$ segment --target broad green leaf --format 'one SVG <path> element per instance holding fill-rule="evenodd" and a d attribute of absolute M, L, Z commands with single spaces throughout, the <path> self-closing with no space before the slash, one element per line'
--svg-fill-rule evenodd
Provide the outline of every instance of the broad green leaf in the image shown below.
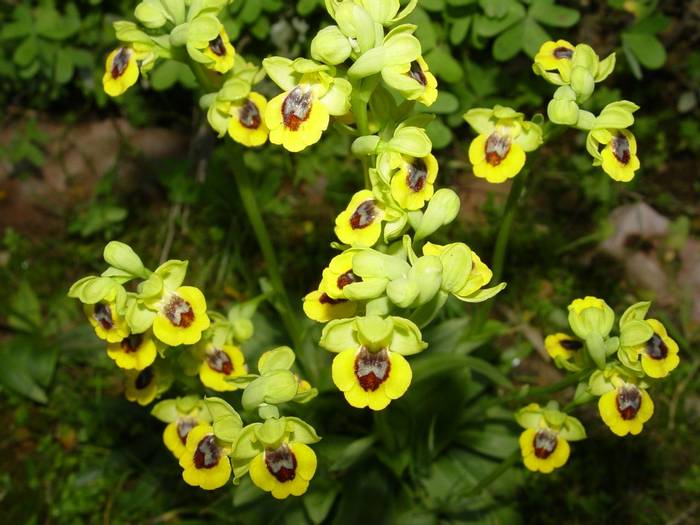
<path fill-rule="evenodd" d="M 556 5 L 549 1 L 544 1 L 540 0 L 533 3 L 529 10 L 530 16 L 539 22 L 546 25 L 556 27 L 570 27 L 576 24 L 580 20 L 580 15 L 577 10 L 570 8 Z"/>
<path fill-rule="evenodd" d="M 500 61 L 508 60 L 515 56 L 520 51 L 522 47 L 524 31 L 524 24 L 516 24 L 498 36 L 493 45 L 492 51 L 494 58 Z"/>
<path fill-rule="evenodd" d="M 641 65 L 649 69 L 657 69 L 663 66 L 666 61 L 666 51 L 662 43 L 654 36 L 650 34 L 640 33 L 623 33 L 622 38 L 623 45 L 631 50 L 634 55 Z"/>

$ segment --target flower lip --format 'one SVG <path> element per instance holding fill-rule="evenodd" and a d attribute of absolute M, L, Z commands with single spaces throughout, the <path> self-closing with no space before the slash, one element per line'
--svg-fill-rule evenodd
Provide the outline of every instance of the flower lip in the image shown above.
<path fill-rule="evenodd" d="M 580 349 L 583 347 L 583 343 L 580 341 L 572 339 L 562 339 L 559 344 L 565 349 L 569 351 L 575 351 Z"/>
<path fill-rule="evenodd" d="M 221 451 L 213 435 L 207 435 L 199 442 L 194 454 L 194 463 L 196 468 L 201 469 L 210 469 L 216 466 L 219 462 L 221 454 Z"/>
<path fill-rule="evenodd" d="M 147 367 L 140 372 L 137 376 L 134 383 L 135 387 L 139 390 L 142 390 L 148 387 L 152 382 L 154 378 L 154 373 L 152 367 Z"/>
<path fill-rule="evenodd" d="M 120 345 L 122 350 L 127 353 L 131 353 L 136 352 L 143 342 L 143 338 L 142 334 L 130 334 L 121 341 Z"/>
<path fill-rule="evenodd" d="M 220 349 L 213 349 L 208 354 L 207 359 L 207 363 L 210 368 L 215 371 L 229 376 L 233 371 L 233 363 L 228 355 Z"/>
<path fill-rule="evenodd" d="M 176 427 L 177 434 L 182 444 L 186 445 L 187 436 L 192 429 L 197 425 L 197 421 L 191 418 L 187 418 L 178 420 Z"/>
<path fill-rule="evenodd" d="M 295 455 L 286 443 L 284 443 L 276 449 L 267 449 L 264 454 L 264 459 L 265 465 L 269 472 L 280 482 L 285 482 L 294 480 L 296 476 L 297 460 Z"/>
<path fill-rule="evenodd" d="M 555 433 L 547 429 L 540 429 L 535 434 L 533 441 L 534 452 L 537 458 L 544 459 L 548 458 L 554 451 L 557 447 L 558 439 Z"/>
<path fill-rule="evenodd" d="M 573 55 L 574 50 L 564 46 L 556 47 L 553 52 L 553 56 L 558 59 L 571 59 Z"/>
<path fill-rule="evenodd" d="M 287 96 L 284 100 L 281 109 L 284 125 L 289 129 L 293 131 L 297 131 L 303 122 L 309 118 L 312 106 L 312 94 L 310 90 L 304 91 L 300 86 L 296 86 Z"/>
<path fill-rule="evenodd" d="M 425 74 L 420 65 L 417 61 L 411 62 L 410 70 L 408 75 L 422 85 L 427 87 L 427 79 Z"/>
<path fill-rule="evenodd" d="M 362 281 L 361 277 L 357 276 L 350 268 L 348 271 L 340 275 L 337 279 L 336 284 L 338 288 L 342 290 L 346 286 L 353 283 Z"/>
<path fill-rule="evenodd" d="M 624 135 L 620 133 L 613 137 L 611 146 L 613 154 L 617 160 L 621 163 L 625 165 L 629 163 L 631 158 L 631 153 L 629 140 Z"/>
<path fill-rule="evenodd" d="M 256 104 L 249 99 L 247 99 L 244 105 L 240 109 L 238 115 L 240 124 L 245 128 L 254 130 L 260 127 L 262 120 L 260 113 Z"/>
<path fill-rule="evenodd" d="M 368 199 L 361 203 L 354 211 L 349 220 L 352 229 L 361 229 L 370 226 L 376 217 L 376 208 L 373 199 Z"/>
<path fill-rule="evenodd" d="M 94 308 L 94 312 L 93 316 L 96 321 L 106 330 L 110 330 L 114 325 L 114 321 L 112 315 L 111 309 L 107 304 L 101 303 L 97 303 Z"/>
<path fill-rule="evenodd" d="M 391 364 L 386 347 L 377 352 L 370 352 L 367 348 L 362 346 L 355 359 L 354 368 L 355 375 L 361 387 L 366 391 L 376 391 L 389 377 L 391 370 Z"/>
<path fill-rule="evenodd" d="M 633 385 L 625 385 L 618 390 L 616 398 L 616 405 L 622 419 L 627 420 L 634 419 L 639 411 L 642 403 L 642 397 L 638 388 Z"/>
<path fill-rule="evenodd" d="M 511 148 L 511 141 L 509 136 L 496 133 L 492 133 L 485 142 L 485 156 L 486 160 L 490 165 L 495 166 L 499 165 L 507 156 Z"/>
<path fill-rule="evenodd" d="M 226 49 L 221 35 L 220 34 L 215 38 L 209 42 L 209 47 L 212 52 L 217 56 L 222 57 L 226 55 Z"/>
<path fill-rule="evenodd" d="M 121 47 L 113 59 L 110 73 L 113 79 L 117 79 L 124 73 L 127 68 L 131 55 L 131 51 L 126 47 Z"/>
<path fill-rule="evenodd" d="M 163 313 L 173 326 L 184 328 L 188 328 L 194 321 L 194 312 L 189 302 L 188 302 L 178 295 L 173 295 L 163 309 Z"/>
<path fill-rule="evenodd" d="M 332 305 L 339 304 L 345 302 L 347 302 L 347 299 L 334 299 L 330 297 L 327 293 L 322 293 L 318 299 L 321 304 L 328 304 Z"/>
<path fill-rule="evenodd" d="M 656 360 L 662 360 L 667 357 L 669 352 L 668 347 L 661 337 L 658 334 L 654 333 L 652 337 L 646 342 L 645 347 L 646 352 L 649 357 Z"/>
<path fill-rule="evenodd" d="M 428 169 L 425 161 L 421 158 L 417 158 L 407 165 L 407 170 L 406 183 L 409 188 L 415 192 L 421 191 L 425 186 L 428 175 Z"/>

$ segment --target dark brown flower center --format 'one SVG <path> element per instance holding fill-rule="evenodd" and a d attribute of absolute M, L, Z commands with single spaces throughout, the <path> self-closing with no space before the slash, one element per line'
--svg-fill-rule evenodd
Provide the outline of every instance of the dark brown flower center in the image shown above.
<path fill-rule="evenodd" d="M 357 276 L 350 268 L 348 271 L 340 275 L 337 280 L 336 284 L 338 288 L 342 290 L 346 286 L 353 283 L 362 281 L 361 277 Z"/>
<path fill-rule="evenodd" d="M 533 441 L 533 445 L 536 457 L 542 459 L 546 459 L 553 453 L 557 446 L 558 442 L 557 435 L 552 431 L 545 429 L 541 429 L 536 432 Z"/>
<path fill-rule="evenodd" d="M 618 161 L 624 165 L 628 164 L 631 158 L 631 153 L 629 141 L 624 135 L 619 134 L 612 138 L 612 150 L 615 157 Z"/>
<path fill-rule="evenodd" d="M 640 391 L 635 385 L 626 385 L 617 390 L 616 403 L 618 411 L 624 420 L 630 420 L 635 418 L 641 406 L 642 398 Z"/>
<path fill-rule="evenodd" d="M 486 160 L 490 165 L 495 166 L 499 165 L 509 153 L 511 146 L 511 139 L 506 135 L 501 135 L 493 132 L 488 138 L 485 144 L 485 152 Z"/>
<path fill-rule="evenodd" d="M 577 351 L 583 347 L 583 342 L 573 339 L 562 339 L 559 344 L 567 351 Z"/>
<path fill-rule="evenodd" d="M 407 169 L 406 183 L 411 190 L 415 192 L 419 192 L 424 188 L 428 174 L 428 170 L 425 161 L 421 158 L 415 158 L 412 162 L 408 164 Z"/>
<path fill-rule="evenodd" d="M 373 199 L 368 199 L 360 204 L 354 211 L 349 220 L 352 229 L 361 229 L 367 227 L 372 224 L 377 215 L 377 211 Z"/>
<path fill-rule="evenodd" d="M 264 454 L 264 458 L 265 464 L 268 470 L 278 481 L 283 483 L 294 479 L 296 475 L 297 461 L 296 457 L 286 443 L 275 449 L 267 449 Z"/>
<path fill-rule="evenodd" d="M 179 419 L 176 426 L 177 433 L 180 440 L 183 445 L 185 445 L 187 437 L 189 433 L 197 424 L 196 420 L 189 418 L 184 419 Z"/>
<path fill-rule="evenodd" d="M 411 65 L 408 75 L 425 87 L 427 84 L 427 80 L 424 72 L 420 66 L 419 62 L 413 61 Z"/>
<path fill-rule="evenodd" d="M 122 350 L 126 353 L 131 353 L 136 352 L 143 342 L 143 338 L 142 334 L 131 334 L 123 339 L 120 344 Z"/>
<path fill-rule="evenodd" d="M 226 375 L 230 375 L 234 369 L 233 364 L 229 356 L 225 352 L 220 349 L 214 349 L 209 352 L 207 356 L 207 363 L 210 368 L 215 371 Z"/>
<path fill-rule="evenodd" d="M 573 55 L 574 50 L 563 46 L 560 46 L 555 49 L 553 53 L 554 57 L 558 59 L 571 59 Z"/>
<path fill-rule="evenodd" d="M 112 317 L 111 309 L 107 304 L 101 303 L 97 303 L 94 307 L 94 311 L 93 316 L 95 320 L 99 323 L 102 328 L 106 330 L 110 330 L 114 325 L 114 321 Z"/>
<path fill-rule="evenodd" d="M 125 71 L 128 65 L 131 54 L 130 48 L 122 47 L 113 58 L 111 68 L 111 75 L 113 79 L 119 78 Z"/>
<path fill-rule="evenodd" d="M 142 390 L 148 387 L 152 382 L 155 376 L 154 372 L 152 367 L 147 367 L 138 374 L 135 380 L 135 386 L 138 390 Z"/>
<path fill-rule="evenodd" d="M 657 360 L 661 360 L 666 358 L 668 354 L 668 348 L 664 341 L 658 334 L 654 333 L 652 337 L 646 342 L 646 351 L 647 355 L 653 359 Z"/>
<path fill-rule="evenodd" d="M 217 56 L 222 57 L 226 55 L 226 49 L 221 35 L 218 35 L 217 37 L 209 42 L 209 47 L 212 52 Z"/>
<path fill-rule="evenodd" d="M 384 382 L 388 379 L 391 369 L 391 362 L 390 362 L 387 349 L 384 348 L 377 352 L 371 352 L 363 345 L 355 358 L 354 371 L 361 387 L 366 391 L 376 391 L 380 386 Z"/>
<path fill-rule="evenodd" d="M 217 444 L 214 435 L 208 435 L 201 440 L 197 446 L 194 456 L 194 463 L 197 469 L 209 469 L 215 467 L 219 462 L 221 455 L 221 450 Z"/>
<path fill-rule="evenodd" d="M 292 131 L 297 131 L 301 124 L 308 119 L 312 106 L 312 94 L 310 90 L 304 91 L 301 87 L 297 86 L 288 94 L 283 103 L 281 110 L 285 126 Z"/>
<path fill-rule="evenodd" d="M 322 293 L 319 298 L 319 303 L 324 304 L 334 305 L 342 303 L 347 302 L 347 299 L 335 299 L 331 298 L 328 294 L 324 293 Z"/>
<path fill-rule="evenodd" d="M 244 105 L 239 110 L 238 114 L 241 125 L 249 129 L 258 129 L 262 121 L 258 106 L 249 99 L 247 99 Z"/>
<path fill-rule="evenodd" d="M 191 305 L 181 297 L 174 294 L 164 309 L 164 315 L 174 326 L 182 328 L 188 328 L 193 322 L 195 316 Z"/>

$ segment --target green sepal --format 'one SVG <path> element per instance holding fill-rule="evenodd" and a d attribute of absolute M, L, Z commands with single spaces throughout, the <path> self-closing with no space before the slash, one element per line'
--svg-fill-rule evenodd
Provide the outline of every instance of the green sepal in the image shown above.
<path fill-rule="evenodd" d="M 299 418 L 295 417 L 285 417 L 285 431 L 288 435 L 289 441 L 307 444 L 311 444 L 319 442 L 321 439 L 312 426 Z"/>
<path fill-rule="evenodd" d="M 355 329 L 355 322 L 357 318 L 332 320 L 324 326 L 319 344 L 322 348 L 335 353 L 339 353 L 345 350 L 359 347 L 359 343 L 357 339 L 354 335 Z"/>
<path fill-rule="evenodd" d="M 204 403 L 210 413 L 215 437 L 226 443 L 233 443 L 237 438 L 243 426 L 242 420 L 239 414 L 231 405 L 221 398 L 215 397 L 208 397 L 204 399 Z"/>
<path fill-rule="evenodd" d="M 625 325 L 631 321 L 643 321 L 645 318 L 651 305 L 651 301 L 642 301 L 634 304 L 627 308 L 620 318 L 619 324 L 621 332 L 624 329 Z"/>
<path fill-rule="evenodd" d="M 392 339 L 392 334 L 394 329 L 394 325 L 390 319 L 383 319 L 377 316 L 366 316 L 364 317 L 358 317 L 355 322 L 355 327 L 357 331 L 357 335 L 358 341 L 370 351 L 377 351 L 388 346 Z"/>
<path fill-rule="evenodd" d="M 458 195 L 452 190 L 448 188 L 441 188 L 434 193 L 420 221 L 420 224 L 415 233 L 414 242 L 418 242 L 430 236 L 441 227 L 450 223 L 454 220 L 459 212 L 460 206 L 460 200 Z"/>
<path fill-rule="evenodd" d="M 277 448 L 283 439 L 286 429 L 285 418 L 268 418 L 261 426 L 257 428 L 255 434 L 259 441 L 267 448 Z"/>
<path fill-rule="evenodd" d="M 568 441 L 577 441 L 585 439 L 587 437 L 584 425 L 578 419 L 571 416 L 566 416 L 564 421 L 558 430 L 559 436 Z"/>
<path fill-rule="evenodd" d="M 654 335 L 654 331 L 650 325 L 643 320 L 632 319 L 627 321 L 620 331 L 620 344 L 624 347 L 629 347 L 641 345 L 647 342 Z"/>
<path fill-rule="evenodd" d="M 422 335 L 420 330 L 416 324 L 408 319 L 395 316 L 390 318 L 393 323 L 393 329 L 391 341 L 389 346 L 391 351 L 405 356 L 420 353 L 428 347 L 428 344 L 422 340 Z"/>
<path fill-rule="evenodd" d="M 255 379 L 245 388 L 242 398 L 242 403 L 245 410 L 253 410 L 263 403 L 274 404 L 281 404 L 292 400 L 296 394 L 298 389 L 298 382 L 293 373 L 287 370 L 273 370 L 266 374 Z"/>
<path fill-rule="evenodd" d="M 188 265 L 188 261 L 174 260 L 168 260 L 157 268 L 153 273 L 162 279 L 164 292 L 169 292 L 173 291 L 180 287 L 184 281 L 186 274 Z"/>
<path fill-rule="evenodd" d="M 603 338 L 599 333 L 590 333 L 585 339 L 586 348 L 593 361 L 599 369 L 604 369 L 606 362 L 606 350 Z"/>
<path fill-rule="evenodd" d="M 282 346 L 263 353 L 260 357 L 257 364 L 259 373 L 263 375 L 276 370 L 289 370 L 292 366 L 296 357 L 292 349 L 286 346 Z"/>

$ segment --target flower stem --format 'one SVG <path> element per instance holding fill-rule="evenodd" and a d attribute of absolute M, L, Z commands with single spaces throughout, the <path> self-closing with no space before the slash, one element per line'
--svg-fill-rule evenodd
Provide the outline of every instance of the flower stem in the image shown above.
<path fill-rule="evenodd" d="M 514 465 L 520 456 L 520 450 L 516 449 L 486 476 L 479 481 L 468 493 L 467 496 L 473 496 L 477 495 L 498 479 Z"/>
<path fill-rule="evenodd" d="M 361 81 L 358 85 L 353 87 L 351 99 L 351 107 L 353 115 L 355 119 L 357 131 L 360 136 L 369 135 L 369 130 L 368 113 L 367 109 L 369 100 L 371 96 L 371 92 Z M 362 160 L 364 179 L 364 184 L 366 189 L 371 189 L 371 184 L 369 176 L 369 165 L 368 160 L 365 156 Z"/>
<path fill-rule="evenodd" d="M 272 301 L 273 305 L 277 308 L 294 347 L 298 351 L 301 347 L 300 329 L 283 282 L 274 248 L 262 216 L 241 151 L 238 147 L 232 147 L 234 159 L 232 164 L 234 167 L 233 172 L 244 208 L 264 258 L 276 301 Z"/>
<path fill-rule="evenodd" d="M 501 219 L 491 260 L 493 274 L 492 283 L 496 284 L 501 280 L 511 228 L 516 215 L 518 203 L 523 193 L 528 175 L 528 171 L 524 170 L 522 173 L 515 177 L 510 189 Z M 470 334 L 478 334 L 483 327 L 493 306 L 493 301 L 488 301 L 479 305 L 475 313 L 471 327 Z"/>

